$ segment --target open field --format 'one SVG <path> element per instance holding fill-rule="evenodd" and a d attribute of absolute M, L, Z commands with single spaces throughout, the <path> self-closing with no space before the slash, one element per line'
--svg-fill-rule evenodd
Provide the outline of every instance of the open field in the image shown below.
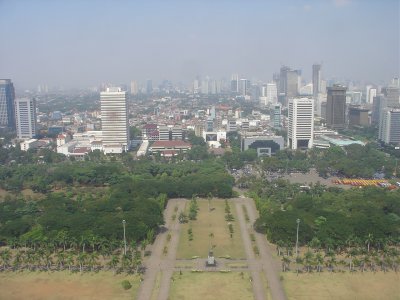
<path fill-rule="evenodd" d="M 360 273 L 358 272 L 353 274 L 347 273 L 341 273 L 301 274 L 298 276 L 294 273 L 283 273 L 283 283 L 288 299 L 299 300 L 336 299 L 334 300 L 361 299 L 380 299 L 391 300 L 400 299 L 400 275 L 393 272 L 384 273 L 380 272 L 374 274 L 370 272 Z"/>
<path fill-rule="evenodd" d="M 198 200 L 199 209 L 197 220 L 191 221 L 185 224 L 182 224 L 177 255 L 177 259 L 188 259 L 194 256 L 207 257 L 210 245 L 214 246 L 214 256 L 216 257 L 228 255 L 233 258 L 245 258 L 245 253 L 237 217 L 237 212 L 234 204 L 230 201 L 231 212 L 236 220 L 232 222 L 234 233 L 231 239 L 228 227 L 228 223 L 225 219 L 225 202 L 222 200 L 211 200 L 211 206 L 212 210 L 209 212 L 207 200 Z M 193 234 L 193 240 L 189 242 L 188 233 L 188 228 L 192 228 Z M 186 213 L 188 213 L 189 203 L 186 204 Z M 211 232 L 214 236 L 210 237 Z"/>
<path fill-rule="evenodd" d="M 216 272 L 195 273 L 187 272 L 183 272 L 181 276 L 179 273 L 174 273 L 173 280 L 171 284 L 169 299 L 174 300 L 219 300 L 223 299 L 236 300 L 253 300 L 252 284 L 250 280 L 249 274 L 245 272 L 242 277 L 239 272 L 222 273 Z"/>
<path fill-rule="evenodd" d="M 67 271 L 63 272 L 54 272 L 50 273 L 42 272 L 10 272 L 0 273 L 0 300 L 29 299 L 33 300 L 38 299 L 103 299 L 132 299 L 136 294 L 139 284 L 139 277 L 135 275 L 115 275 L 111 272 L 107 272 L 103 271 L 98 273 L 84 274 L 71 274 Z M 124 290 L 121 285 L 122 280 L 129 280 L 133 287 L 128 290 Z"/>

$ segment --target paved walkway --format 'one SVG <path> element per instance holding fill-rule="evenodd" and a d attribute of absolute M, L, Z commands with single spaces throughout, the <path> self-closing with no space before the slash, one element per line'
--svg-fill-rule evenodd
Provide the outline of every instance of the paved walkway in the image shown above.
<path fill-rule="evenodd" d="M 151 257 L 146 261 L 145 265 L 146 269 L 143 281 L 139 289 L 137 296 L 137 300 L 150 300 L 157 275 L 160 270 L 164 270 L 160 288 L 159 299 L 168 299 L 169 283 L 167 289 L 165 286 L 166 277 L 172 275 L 175 263 L 176 249 L 179 235 L 176 234 L 176 230 L 179 226 L 178 217 L 172 222 L 172 216 L 175 212 L 174 211 L 175 206 L 178 206 L 178 212 L 183 210 L 186 200 L 182 199 L 170 199 L 164 212 L 164 219 L 166 223 L 162 229 L 161 233 L 158 234 L 152 248 Z M 172 236 L 169 245 L 169 252 L 166 257 L 163 253 L 163 249 L 166 244 L 168 231 L 169 229 L 173 229 L 170 232 Z M 170 250 L 175 248 L 175 252 Z M 165 296 L 165 298 L 161 297 Z"/>
<path fill-rule="evenodd" d="M 280 269 L 280 265 L 278 261 L 274 260 L 272 253 L 274 251 L 267 242 L 265 235 L 260 233 L 254 232 L 261 259 L 262 260 L 263 270 L 266 276 L 271 294 L 273 300 L 286 300 L 286 296 L 281 282 L 279 278 Z M 258 213 L 255 206 L 253 199 L 249 198 L 241 198 L 243 203 L 246 207 L 250 219 L 250 223 L 253 224 L 258 217 Z"/>

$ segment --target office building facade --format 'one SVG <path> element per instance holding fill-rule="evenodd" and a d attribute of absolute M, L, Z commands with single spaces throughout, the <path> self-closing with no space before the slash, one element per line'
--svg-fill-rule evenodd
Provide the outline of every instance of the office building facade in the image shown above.
<path fill-rule="evenodd" d="M 379 140 L 385 143 L 385 144 L 389 144 L 400 145 L 400 109 L 392 108 L 385 108 L 382 112 L 380 120 L 379 131 L 379 137 L 378 135 Z"/>
<path fill-rule="evenodd" d="M 13 84 L 10 79 L 0 79 L 0 127 L 7 128 L 12 130 L 16 130 L 15 115 L 15 107 L 14 109 L 15 93 Z"/>
<path fill-rule="evenodd" d="M 294 150 L 299 149 L 312 148 L 313 144 L 314 118 L 314 100 L 306 98 L 295 98 L 289 99 L 288 108 L 288 128 L 287 143 L 289 148 Z"/>
<path fill-rule="evenodd" d="M 109 88 L 105 91 L 100 93 L 101 106 L 103 146 L 105 153 L 121 153 L 129 149 L 129 125 L 128 120 L 127 97 L 127 92 L 118 87 L 112 87 L 114 88 Z"/>
<path fill-rule="evenodd" d="M 340 130 L 346 128 L 346 87 L 339 85 L 335 85 L 327 88 L 327 98 L 326 117 L 327 127 L 336 130 Z"/>
<path fill-rule="evenodd" d="M 318 95 L 321 91 L 321 65 L 319 64 L 313 64 L 312 69 L 312 79 L 313 91 L 313 95 L 314 99 L 317 99 Z"/>
<path fill-rule="evenodd" d="M 17 139 L 31 139 L 36 136 L 37 132 L 36 109 L 36 101 L 33 97 L 32 99 L 28 98 L 17 98 L 15 101 L 15 113 L 16 119 Z"/>

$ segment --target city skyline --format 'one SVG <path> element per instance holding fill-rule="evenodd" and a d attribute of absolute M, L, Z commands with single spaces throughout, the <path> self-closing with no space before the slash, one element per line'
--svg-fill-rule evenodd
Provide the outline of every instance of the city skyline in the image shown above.
<path fill-rule="evenodd" d="M 0 23 L 3 28 L 7 28 L 8 40 L 0 50 L 0 78 L 13 78 L 16 86 L 35 87 L 44 83 L 50 86 L 84 87 L 105 82 L 127 83 L 134 79 L 143 82 L 150 78 L 157 82 L 166 79 L 189 82 L 198 75 L 229 79 L 230 74 L 238 73 L 249 79 L 271 80 L 273 72 L 279 72 L 280 65 L 287 65 L 295 69 L 301 69 L 306 81 L 311 81 L 312 64 L 322 63 L 322 76 L 369 82 L 387 81 L 399 75 L 399 2 L 395 0 L 379 1 L 340 0 L 312 1 L 251 1 L 220 1 L 216 3 L 209 1 L 150 1 L 133 3 L 126 1 L 84 1 L 55 2 L 43 1 L 12 1 L 2 0 L 0 4 Z"/>

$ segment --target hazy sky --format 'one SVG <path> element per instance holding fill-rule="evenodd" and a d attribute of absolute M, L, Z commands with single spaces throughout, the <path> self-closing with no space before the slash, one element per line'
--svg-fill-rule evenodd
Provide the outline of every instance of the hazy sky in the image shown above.
<path fill-rule="evenodd" d="M 33 87 L 44 83 L 68 87 L 97 85 L 102 82 L 127 83 L 133 79 L 143 82 L 149 77 L 156 83 L 162 79 L 189 82 L 198 74 L 219 79 L 224 77 L 230 79 L 231 73 L 239 73 L 242 78 L 270 80 L 282 63 L 301 70 L 308 81 L 311 75 L 311 64 L 322 61 L 324 77 L 334 77 L 375 82 L 382 80 L 387 81 L 399 75 L 400 61 L 400 15 L 399 0 L 321 0 L 309 1 L 203 0 L 91 1 L 87 0 L 39 1 L 0 0 L 0 27 L 2 31 L 0 46 L 0 78 L 12 78 L 16 86 Z"/>

